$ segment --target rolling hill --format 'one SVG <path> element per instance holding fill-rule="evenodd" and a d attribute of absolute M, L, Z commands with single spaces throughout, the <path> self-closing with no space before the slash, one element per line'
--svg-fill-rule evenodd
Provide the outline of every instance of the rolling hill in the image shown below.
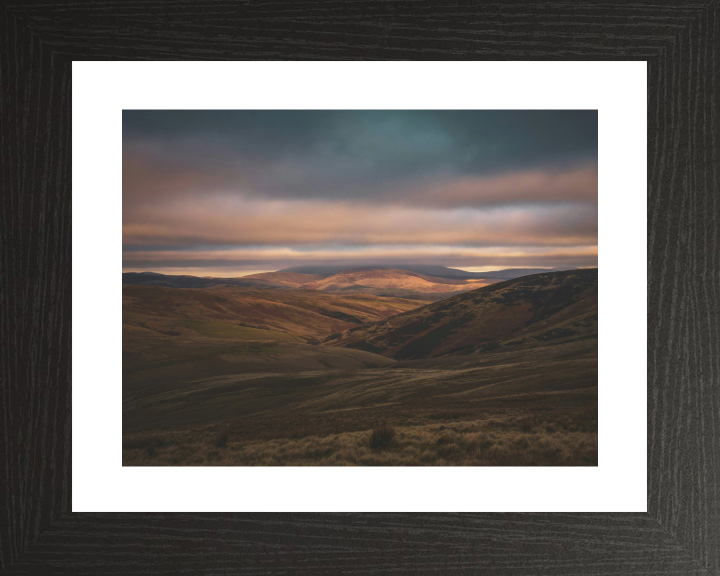
<path fill-rule="evenodd" d="M 132 396 L 139 390 L 155 390 L 166 385 L 171 388 L 189 379 L 210 378 L 234 373 L 342 369 L 385 365 L 395 362 L 387 358 L 362 351 L 317 346 L 319 339 L 333 333 L 388 317 L 424 304 L 406 299 L 381 298 L 367 295 L 342 296 L 310 291 L 246 288 L 225 285 L 194 289 L 123 285 L 123 391 Z"/>
<path fill-rule="evenodd" d="M 348 268 L 344 266 L 303 266 L 233 278 L 217 278 L 182 275 L 166 275 L 152 272 L 122 273 L 122 285 L 167 287 L 172 288 L 210 288 L 224 285 L 248 288 L 273 289 L 314 290 L 337 294 L 364 294 L 385 297 L 402 298 L 435 302 L 448 298 L 458 293 L 506 280 L 537 273 L 550 272 L 542 269 L 509 269 L 479 273 L 431 265 L 408 265 L 402 268 L 393 268 L 378 266 Z"/>
<path fill-rule="evenodd" d="M 284 287 L 303 288 L 308 284 L 325 279 L 329 275 L 325 274 L 310 274 L 287 272 L 268 272 L 255 274 L 243 277 L 247 281 L 255 281 L 281 285 Z"/>
<path fill-rule="evenodd" d="M 173 288 L 205 288 L 222 285 L 231 285 L 241 287 L 274 288 L 286 288 L 287 286 L 281 283 L 275 283 L 260 279 L 248 279 L 244 277 L 234 278 L 223 278 L 201 277 L 186 275 L 168 275 L 152 272 L 126 272 L 122 274 L 122 285 L 153 286 Z"/>
<path fill-rule="evenodd" d="M 391 267 L 379 265 L 368 265 L 363 267 L 365 268 L 401 270 L 429 276 L 459 280 L 466 279 L 511 279 L 526 275 L 547 272 L 571 270 L 575 267 L 558 267 L 550 269 L 536 268 L 514 268 L 483 272 L 471 272 L 464 270 L 437 265 L 405 264 L 399 264 Z M 350 270 L 349 266 L 337 265 L 322 265 L 318 266 L 300 266 L 283 269 L 278 271 L 285 273 L 318 274 L 327 276 Z"/>
<path fill-rule="evenodd" d="M 249 281 L 260 281 L 275 284 L 284 284 L 290 287 L 308 290 L 315 290 L 340 294 L 371 294 L 379 296 L 389 296 L 437 301 L 448 297 L 458 292 L 470 290 L 499 281 L 498 279 L 471 278 L 452 278 L 428 275 L 406 270 L 372 267 L 346 269 L 330 274 L 315 274 L 283 271 L 271 273 L 262 273 L 243 277 Z"/>
<path fill-rule="evenodd" d="M 140 338 L 145 331 L 148 337 L 160 334 L 177 337 L 201 336 L 238 339 L 287 340 L 287 334 L 293 334 L 301 341 L 308 341 L 363 324 L 380 320 L 425 304 L 406 299 L 376 297 L 371 295 L 352 295 L 342 296 L 311 291 L 247 288 L 226 285 L 196 289 L 125 285 L 123 289 L 123 324 L 129 328 Z"/>
<path fill-rule="evenodd" d="M 536 274 L 487 286 L 368 325 L 364 325 L 326 338 L 324 344 L 359 349 L 399 360 L 482 353 L 501 348 L 520 348 L 562 343 L 597 338 L 597 299 L 598 277 L 597 268 Z"/>

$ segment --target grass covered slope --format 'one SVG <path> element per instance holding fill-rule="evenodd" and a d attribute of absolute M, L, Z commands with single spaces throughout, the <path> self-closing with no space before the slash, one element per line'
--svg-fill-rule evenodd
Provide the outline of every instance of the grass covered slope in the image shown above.
<path fill-rule="evenodd" d="M 138 386 L 126 392 L 123 405 L 123 461 L 125 465 L 597 465 L 597 349 L 592 341 L 578 341 L 523 350 L 490 352 L 480 357 L 451 357 L 399 363 L 357 350 L 316 347 L 318 355 L 327 351 L 361 355 L 365 366 L 351 365 L 306 369 L 278 363 L 277 351 L 267 352 L 269 362 L 264 371 L 247 363 L 243 372 L 194 379 L 186 372 L 184 381 Z M 395 432 L 378 445 L 372 438 L 387 425 Z"/>
<path fill-rule="evenodd" d="M 123 383 L 123 433 L 140 429 L 196 426 L 262 414 L 279 409 L 286 409 L 321 392 L 313 389 L 315 383 L 324 381 L 326 377 L 336 377 L 339 372 L 351 372 L 385 367 L 395 364 L 393 360 L 366 352 L 276 341 L 239 342 L 197 339 L 166 342 L 166 347 L 157 342 L 145 355 L 139 354 L 127 361 L 124 356 Z"/>
<path fill-rule="evenodd" d="M 236 374 L 276 372 L 289 373 L 301 370 L 353 369 L 382 366 L 393 363 L 390 359 L 362 351 L 317 346 L 318 338 L 339 330 L 386 317 L 419 305 L 413 301 L 369 296 L 340 296 L 308 291 L 263 290 L 223 286 L 201 289 L 191 289 L 139 286 L 123 286 L 123 396 L 126 403 L 140 391 L 156 391 L 179 387 L 186 381 Z M 170 419 L 171 424 L 183 422 Z"/>
<path fill-rule="evenodd" d="M 417 307 L 425 303 L 406 299 L 386 298 L 365 295 L 343 296 L 307 291 L 246 288 L 227 286 L 194 289 L 125 285 L 123 289 L 123 322 L 126 326 L 144 329 L 159 335 L 182 337 L 203 336 L 242 339 L 276 339 L 302 341 L 321 337 L 366 323 L 376 321 Z M 282 336 L 277 333 L 290 333 L 298 338 Z M 242 328 L 252 328 L 257 330 L 249 331 Z"/>
<path fill-rule="evenodd" d="M 197 289 L 138 286 L 123 286 L 123 390 L 124 408 L 134 412 L 132 400 L 142 393 L 159 393 L 181 388 L 186 381 L 220 377 L 228 374 L 283 373 L 376 367 L 395 363 L 390 359 L 362 351 L 317 346 L 318 338 L 338 330 L 383 318 L 419 305 L 413 301 L 369 296 L 339 296 L 309 291 L 263 290 L 225 286 Z M 158 417 L 152 424 L 182 425 L 196 420 Z M 123 422 L 128 425 L 134 420 L 130 417 Z M 220 411 L 212 418 L 220 418 Z"/>
<path fill-rule="evenodd" d="M 481 353 L 500 348 L 534 347 L 547 342 L 556 343 L 597 338 L 597 295 L 598 281 L 597 268 L 531 275 L 491 285 L 404 313 L 370 325 L 360 326 L 326 338 L 324 344 L 360 349 L 400 360 L 407 359 Z"/>

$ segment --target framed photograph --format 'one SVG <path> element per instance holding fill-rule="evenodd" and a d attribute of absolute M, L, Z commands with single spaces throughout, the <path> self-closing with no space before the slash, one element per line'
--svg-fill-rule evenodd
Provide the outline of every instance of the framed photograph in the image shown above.
<path fill-rule="evenodd" d="M 122 312 L 123 466 L 598 466 L 598 110 L 258 110 L 123 110 L 123 307 Z M 636 235 L 642 258 L 645 235 Z M 641 336 L 646 317 L 637 315 Z M 321 77 L 310 81 L 323 92 Z"/>
<path fill-rule="evenodd" d="M 720 568 L 717 447 L 718 430 L 716 256 L 717 221 L 716 6 L 496 6 L 469 10 L 391 7 L 267 15 L 257 6 L 215 6 L 202 25 L 188 5 L 178 9 L 161 35 L 146 18 L 112 6 L 85 11 L 3 8 L 3 179 L 9 192 L 4 221 L 3 369 L 3 475 L 0 567 L 7 573 L 314 573 L 437 572 L 519 574 L 712 574 Z M 398 33 L 410 26 L 428 34 L 422 46 Z M 440 16 L 448 19 L 447 33 L 430 32 Z M 298 24 L 298 32 L 277 35 L 286 22 Z M 367 48 L 380 33 L 385 43 Z"/>

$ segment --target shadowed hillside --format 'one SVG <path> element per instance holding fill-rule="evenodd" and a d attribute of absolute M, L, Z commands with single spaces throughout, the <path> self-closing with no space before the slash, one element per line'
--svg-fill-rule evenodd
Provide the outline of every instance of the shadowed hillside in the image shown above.
<path fill-rule="evenodd" d="M 598 280 L 597 269 L 564 271 L 531 275 L 485 287 L 372 324 L 355 328 L 326 338 L 325 344 L 360 349 L 400 360 L 485 352 L 499 348 L 531 347 L 547 343 L 560 343 L 597 337 L 597 294 Z"/>

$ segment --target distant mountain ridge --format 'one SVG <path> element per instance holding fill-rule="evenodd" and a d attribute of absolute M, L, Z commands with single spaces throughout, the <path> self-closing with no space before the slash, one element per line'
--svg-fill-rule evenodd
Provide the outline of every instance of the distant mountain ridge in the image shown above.
<path fill-rule="evenodd" d="M 363 350 L 399 360 L 482 353 L 504 347 L 524 347 L 592 338 L 597 338 L 597 298 L 598 276 L 597 269 L 578 270 L 535 274 L 487 286 L 403 313 L 383 321 L 361 326 L 326 338 L 325 344 Z"/>
<path fill-rule="evenodd" d="M 311 266 L 290 268 L 274 272 L 259 273 L 242 277 L 225 278 L 200 277 L 185 275 L 166 275 L 154 272 L 123 273 L 122 285 L 129 285 L 200 289 L 223 285 L 254 288 L 314 290 L 337 294 L 364 294 L 385 297 L 395 297 L 415 300 L 440 301 L 456 294 L 504 280 L 537 273 L 540 269 L 508 269 L 485 273 L 474 273 L 433 265 L 410 265 L 405 268 L 398 268 L 363 266 L 350 268 L 335 266 Z"/>
<path fill-rule="evenodd" d="M 485 272 L 470 272 L 458 269 L 437 265 L 400 264 L 392 266 L 374 265 L 356 267 L 351 267 L 339 265 L 330 266 L 301 266 L 282 269 L 277 272 L 285 272 L 307 274 L 332 275 L 343 272 L 376 269 L 389 269 L 402 270 L 441 278 L 464 279 L 474 279 L 491 278 L 510 279 L 526 275 L 546 272 L 561 271 L 576 269 L 575 267 L 558 267 L 549 269 L 543 268 L 514 268 Z"/>
<path fill-rule="evenodd" d="M 229 285 L 245 287 L 270 288 L 287 288 L 287 286 L 282 284 L 256 279 L 246 279 L 242 277 L 236 278 L 209 278 L 184 275 L 168 275 L 152 272 L 124 272 L 122 275 L 122 285 L 155 286 L 173 288 L 206 288 L 221 285 Z"/>

